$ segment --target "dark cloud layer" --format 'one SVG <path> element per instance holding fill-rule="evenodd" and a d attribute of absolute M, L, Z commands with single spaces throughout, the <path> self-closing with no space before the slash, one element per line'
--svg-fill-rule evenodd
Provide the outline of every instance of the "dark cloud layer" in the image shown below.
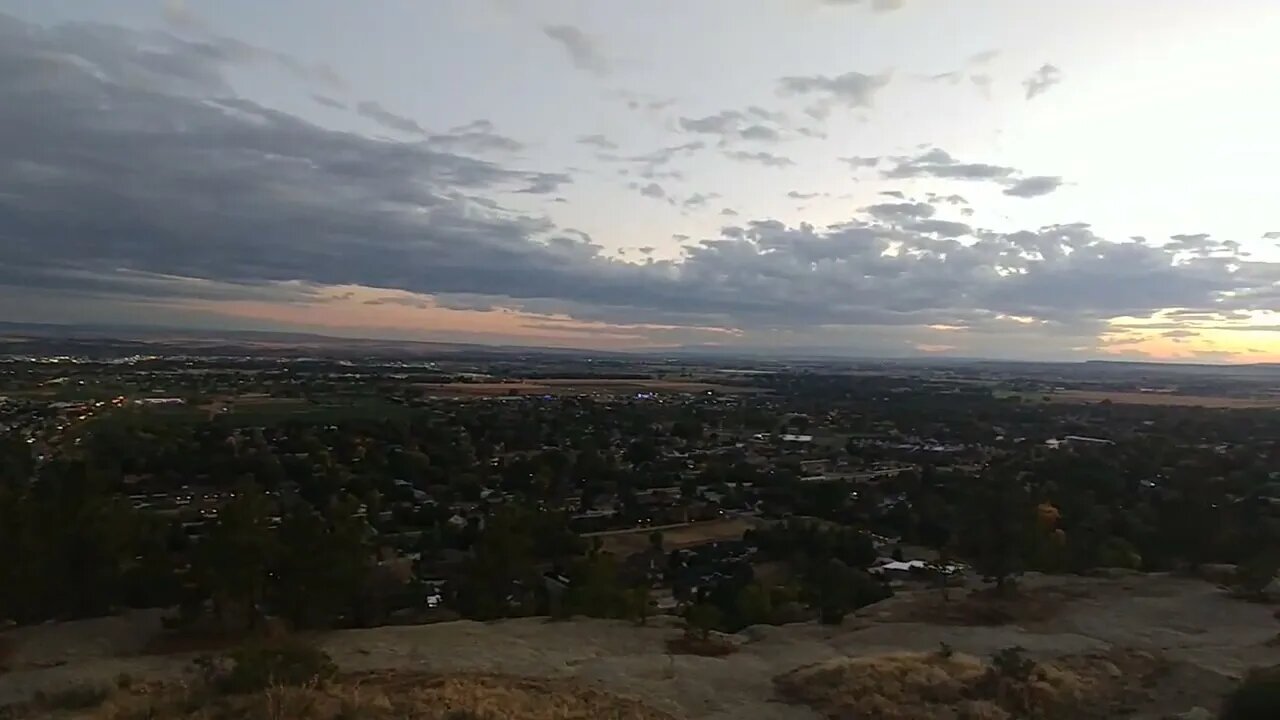
<path fill-rule="evenodd" d="M 553 193 L 571 177 L 468 156 L 419 136 L 401 142 L 330 130 L 233 96 L 221 76 L 221 56 L 181 40 L 95 26 L 43 29 L 0 17 L 0 299 L 41 293 L 159 303 L 178 298 L 312 302 L 327 285 L 358 285 L 432 296 L 447 307 L 487 308 L 505 306 L 586 319 L 795 332 L 807 328 L 950 325 L 991 333 L 1026 333 L 1029 327 L 1052 329 L 1059 337 L 1096 337 L 1106 320 L 1120 316 L 1146 317 L 1165 307 L 1219 313 L 1276 305 L 1277 265 L 1248 260 L 1229 242 L 1192 234 L 1173 239 L 1168 246 L 1100 238 L 1085 224 L 1056 225 L 1016 233 L 974 228 L 944 216 L 964 198 L 875 204 L 828 228 L 731 217 L 719 235 L 691 242 L 680 260 L 647 259 L 635 265 L 609 257 L 590 236 L 506 208 L 513 193 Z M 1039 194 L 1055 182 L 998 165 L 961 162 L 938 150 L 873 163 L 885 176 L 995 182 L 1013 194 Z M 650 168 L 705 146 L 693 142 L 615 161 Z M 447 133 L 458 138 L 497 134 L 483 121 Z M 738 159 L 769 165 L 790 161 L 761 152 Z M 680 195 L 698 207 L 714 196 Z"/>

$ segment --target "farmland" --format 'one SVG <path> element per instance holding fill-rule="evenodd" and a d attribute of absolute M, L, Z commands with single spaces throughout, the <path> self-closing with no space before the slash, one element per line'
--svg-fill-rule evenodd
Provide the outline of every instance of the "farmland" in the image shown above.
<path fill-rule="evenodd" d="M 583 378 L 579 379 L 517 379 L 501 382 L 459 382 L 418 384 L 418 388 L 430 395 L 440 397 L 485 397 L 543 395 L 565 396 L 580 395 L 620 395 L 649 392 L 674 393 L 702 393 L 709 392 L 738 394 L 762 392 L 759 388 L 682 379 L 678 380 L 645 378 L 629 379 L 603 378 Z"/>
<path fill-rule="evenodd" d="M 1162 406 L 1176 406 L 1237 409 L 1280 408 L 1280 397 L 1243 397 L 1196 395 L 1187 395 L 1168 393 L 1079 390 L 1061 390 L 1041 395 L 1029 393 L 1021 394 L 1023 401 L 1085 404 L 1098 403 L 1106 401 L 1116 404 L 1124 404 Z"/>

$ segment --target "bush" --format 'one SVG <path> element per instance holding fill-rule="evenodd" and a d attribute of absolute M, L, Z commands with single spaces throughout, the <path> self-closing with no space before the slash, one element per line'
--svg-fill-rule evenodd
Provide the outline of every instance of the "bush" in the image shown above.
<path fill-rule="evenodd" d="M 1270 668 L 1252 671 L 1244 680 L 1226 699 L 1220 716 L 1221 720 L 1273 720 L 1280 717 L 1280 666 L 1275 666 Z"/>
<path fill-rule="evenodd" d="M 233 651 L 226 656 L 229 665 L 205 658 L 196 662 L 205 670 L 208 683 L 223 693 L 236 694 L 255 692 L 271 687 L 316 685 L 331 679 L 338 670 L 328 654 L 308 644 L 296 641 L 283 641 L 273 643 L 247 646 Z"/>
<path fill-rule="evenodd" d="M 722 617 L 721 611 L 714 605 L 704 602 L 690 607 L 686 613 L 686 632 L 691 636 L 696 635 L 705 641 L 714 629 L 720 624 Z"/>
<path fill-rule="evenodd" d="M 998 676 L 1021 682 L 1027 681 L 1037 666 L 1033 661 L 1025 657 L 1023 648 L 1014 646 L 1001 649 L 991 655 L 991 668 Z"/>

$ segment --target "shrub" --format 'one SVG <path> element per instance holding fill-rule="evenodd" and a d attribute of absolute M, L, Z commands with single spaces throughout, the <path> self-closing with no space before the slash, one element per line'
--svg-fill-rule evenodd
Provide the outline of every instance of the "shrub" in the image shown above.
<path fill-rule="evenodd" d="M 714 629 L 720 624 L 722 617 L 721 611 L 714 605 L 704 602 L 693 606 L 686 612 L 686 631 L 691 636 L 696 635 L 705 641 Z"/>
<path fill-rule="evenodd" d="M 1024 682 L 1029 679 L 1036 666 L 1033 661 L 1025 657 L 1023 648 L 1014 646 L 1004 648 L 994 653 L 991 658 L 992 670 L 1001 677 Z"/>
<path fill-rule="evenodd" d="M 1280 717 L 1280 666 L 1251 671 L 1244 680 L 1226 699 L 1220 716 L 1221 720 L 1273 720 Z"/>
<path fill-rule="evenodd" d="M 229 668 L 222 663 L 205 661 L 203 665 L 211 685 L 222 692 L 236 694 L 253 692 L 276 686 L 300 686 L 320 684 L 332 678 L 337 672 L 336 666 L 326 653 L 308 644 L 296 641 L 280 641 L 272 643 L 247 646 L 228 653 Z"/>

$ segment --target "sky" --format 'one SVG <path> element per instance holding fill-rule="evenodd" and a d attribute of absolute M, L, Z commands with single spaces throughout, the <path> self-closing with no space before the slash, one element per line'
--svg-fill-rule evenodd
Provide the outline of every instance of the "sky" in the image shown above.
<path fill-rule="evenodd" d="M 1239 0 L 1025 2 L 1021 0 L 391 0 L 374 3 L 317 0 L 0 0 L 0 320 L 303 331 L 343 336 L 624 350 L 689 347 L 860 357 L 982 357 L 1036 360 L 1141 359 L 1223 362 L 1280 361 L 1280 110 L 1280 3 Z"/>

